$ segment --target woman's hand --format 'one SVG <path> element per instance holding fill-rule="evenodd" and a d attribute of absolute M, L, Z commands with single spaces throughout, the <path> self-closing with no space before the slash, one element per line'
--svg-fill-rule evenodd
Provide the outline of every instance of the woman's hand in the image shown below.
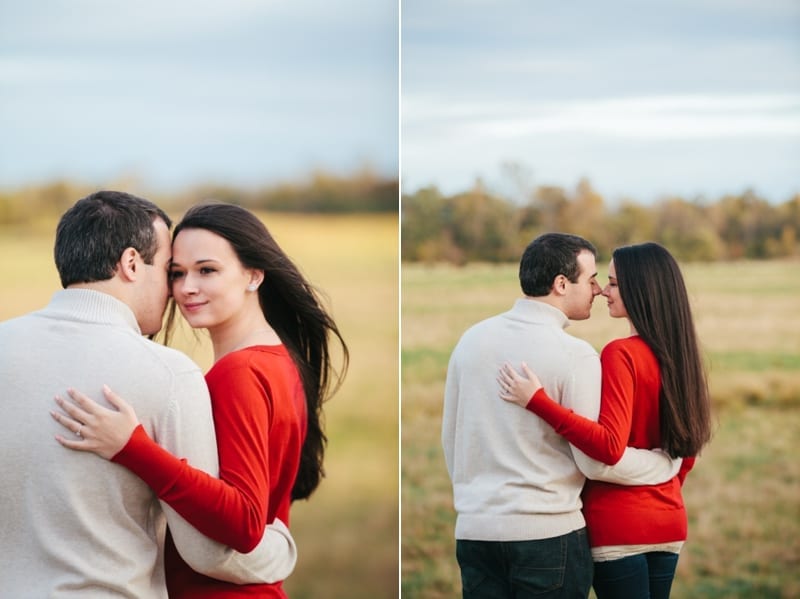
<path fill-rule="evenodd" d="M 514 403 L 523 407 L 526 407 L 532 396 L 543 386 L 536 374 L 531 371 L 525 362 L 521 362 L 522 376 L 508 363 L 501 368 L 497 379 L 501 388 L 500 397 L 506 401 Z"/>
<path fill-rule="evenodd" d="M 139 422 L 134 410 L 127 402 L 104 385 L 103 390 L 105 397 L 116 410 L 111 410 L 100 405 L 84 394 L 72 389 L 67 390 L 73 403 L 56 396 L 55 401 L 68 415 L 51 410 L 51 416 L 72 433 L 68 438 L 57 434 L 56 439 L 65 447 L 76 450 L 93 452 L 106 459 L 110 459 L 125 446 Z"/>

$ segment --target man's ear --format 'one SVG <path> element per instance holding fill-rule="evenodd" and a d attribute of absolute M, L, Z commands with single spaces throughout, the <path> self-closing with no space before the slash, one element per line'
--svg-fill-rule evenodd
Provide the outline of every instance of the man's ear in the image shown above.
<path fill-rule="evenodd" d="M 122 279 L 126 281 L 136 281 L 137 271 L 140 255 L 136 249 L 132 247 L 128 247 L 123 252 L 117 265 L 117 272 Z"/>
<path fill-rule="evenodd" d="M 564 295 L 566 292 L 568 280 L 567 277 L 562 274 L 558 274 L 555 278 L 553 282 L 553 290 L 556 295 Z"/>

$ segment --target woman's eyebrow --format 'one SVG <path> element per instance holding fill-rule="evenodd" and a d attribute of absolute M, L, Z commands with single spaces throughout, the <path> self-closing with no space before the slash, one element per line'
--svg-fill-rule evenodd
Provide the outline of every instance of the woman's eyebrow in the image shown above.
<path fill-rule="evenodd" d="M 204 259 L 199 259 L 194 262 L 194 265 L 200 265 L 206 263 L 218 263 L 218 261 L 212 258 L 202 258 Z M 180 263 L 176 262 L 173 259 L 171 262 L 171 266 L 177 267 L 181 267 Z"/>

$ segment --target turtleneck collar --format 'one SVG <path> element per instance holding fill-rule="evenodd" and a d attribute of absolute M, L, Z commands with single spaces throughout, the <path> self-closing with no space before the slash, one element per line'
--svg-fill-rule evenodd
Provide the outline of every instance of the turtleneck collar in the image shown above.
<path fill-rule="evenodd" d="M 141 335 L 141 330 L 133 312 L 127 304 L 109 294 L 89 289 L 65 289 L 54 294 L 46 311 L 51 314 L 56 314 L 66 319 L 82 322 L 120 326 L 132 329 L 137 333 Z"/>
<path fill-rule="evenodd" d="M 509 314 L 527 322 L 546 322 L 564 329 L 570 325 L 570 321 L 562 311 L 547 303 L 533 299 L 527 298 L 518 298 Z"/>

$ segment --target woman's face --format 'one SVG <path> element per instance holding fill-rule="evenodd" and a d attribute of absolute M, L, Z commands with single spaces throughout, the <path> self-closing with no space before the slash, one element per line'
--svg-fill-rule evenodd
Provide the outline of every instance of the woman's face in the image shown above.
<path fill-rule="evenodd" d="M 173 242 L 170 276 L 173 296 L 183 316 L 192 327 L 212 329 L 226 324 L 242 310 L 249 292 L 247 288 L 252 281 L 254 272 L 243 266 L 229 242 L 221 236 L 204 229 L 182 229 Z"/>
<path fill-rule="evenodd" d="M 609 310 L 609 315 L 614 318 L 623 318 L 628 316 L 628 314 L 620 294 L 617 280 L 615 267 L 613 259 L 609 263 L 608 277 L 609 281 L 601 294 L 606 297 Z"/>

